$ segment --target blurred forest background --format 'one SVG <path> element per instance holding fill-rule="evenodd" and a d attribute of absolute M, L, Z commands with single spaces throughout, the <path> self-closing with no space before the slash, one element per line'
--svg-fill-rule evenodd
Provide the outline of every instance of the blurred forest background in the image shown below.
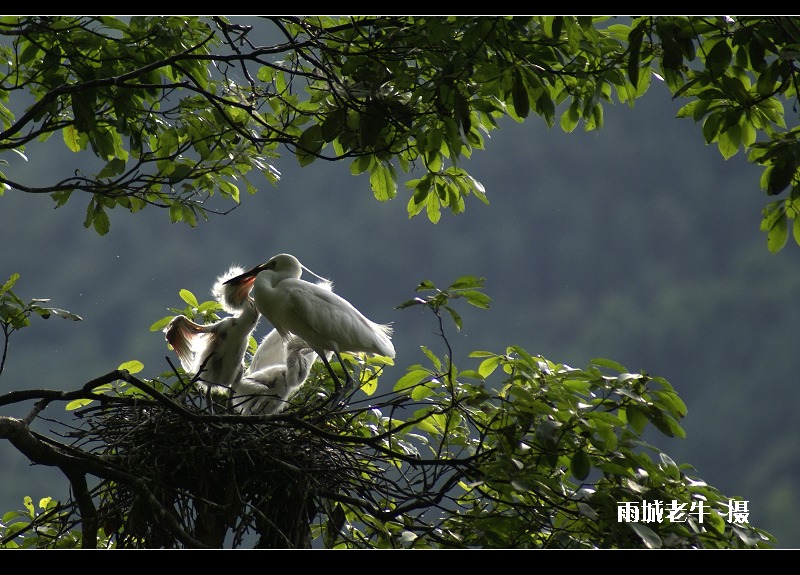
<path fill-rule="evenodd" d="M 699 125 L 675 118 L 679 106 L 657 81 L 634 109 L 621 105 L 605 106 L 605 126 L 597 133 L 564 133 L 532 117 L 524 124 L 505 121 L 465 167 L 485 185 L 490 206 L 468 198 L 466 214 L 445 214 L 435 226 L 422 215 L 409 220 L 406 211 L 407 194 L 383 204 L 372 198 L 368 178 L 351 176 L 348 163 L 317 162 L 302 169 L 290 154 L 274 163 L 283 176 L 277 188 L 251 174 L 261 191 L 255 196 L 243 196 L 240 207 L 195 227 L 169 223 L 169 215 L 149 206 L 143 213 L 111 212 L 111 231 L 105 238 L 83 227 L 87 198 L 76 192 L 66 206 L 56 210 L 50 197 L 9 192 L 0 199 L 1 281 L 17 271 L 22 276 L 13 290 L 24 299 L 50 298 L 50 304 L 83 316 L 82 323 L 33 317 L 32 326 L 12 336 L 0 392 L 38 388 L 72 390 L 134 358 L 144 362 L 143 377 L 153 378 L 170 369 L 165 357 L 174 358 L 161 332 L 149 332 L 150 325 L 184 304 L 177 292 L 184 287 L 206 301 L 215 278 L 235 263 L 248 268 L 280 252 L 291 252 L 313 271 L 333 280 L 336 291 L 377 322 L 394 322 L 397 359 L 381 378 L 389 389 L 411 364 L 426 363 L 420 345 L 445 353 L 434 318 L 415 308 L 396 310 L 424 279 L 444 287 L 462 275 L 482 276 L 492 303 L 489 311 L 456 304 L 465 322 L 460 333 L 446 323 L 458 368 L 475 368 L 480 360 L 466 356 L 472 350 L 500 351 L 518 344 L 530 353 L 579 368 L 596 356 L 617 360 L 629 369 L 666 377 L 687 404 L 686 439 L 647 438 L 679 463 L 692 463 L 698 476 L 728 494 L 750 501 L 750 523 L 775 535 L 783 548 L 800 547 L 798 480 L 800 465 L 797 382 L 800 358 L 793 333 L 800 325 L 800 248 L 791 241 L 779 254 L 770 254 L 759 226 L 767 196 L 759 191 L 760 170 L 747 164 L 741 153 L 725 162 L 715 146 L 704 146 Z M 33 466 L 6 442 L 0 443 L 0 513 L 22 507 L 23 496 L 65 498 L 67 485 L 58 471 Z M 69 175 L 81 166 L 58 138 L 51 139 L 44 154 L 12 159 L 6 171 L 15 179 L 37 185 L 41 173 Z M 263 319 L 255 335 L 260 339 L 271 327 Z"/>

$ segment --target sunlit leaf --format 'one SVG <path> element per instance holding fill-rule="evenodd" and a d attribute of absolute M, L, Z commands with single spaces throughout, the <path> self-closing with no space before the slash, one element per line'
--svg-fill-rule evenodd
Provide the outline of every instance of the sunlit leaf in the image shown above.
<path fill-rule="evenodd" d="M 650 528 L 640 523 L 634 523 L 632 522 L 628 524 L 642 541 L 647 548 L 652 549 L 659 549 L 662 547 L 663 543 L 660 537 Z"/>
<path fill-rule="evenodd" d="M 140 361 L 136 360 L 131 360 L 120 365 L 118 369 L 121 370 L 127 370 L 130 374 L 141 372 L 145 366 Z"/>

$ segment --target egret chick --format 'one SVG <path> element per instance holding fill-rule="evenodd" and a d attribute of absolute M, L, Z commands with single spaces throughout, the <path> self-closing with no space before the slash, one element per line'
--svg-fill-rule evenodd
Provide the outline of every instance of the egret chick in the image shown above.
<path fill-rule="evenodd" d="M 339 381 L 327 358 L 328 351 L 333 353 L 344 370 L 348 384 L 354 380 L 345 367 L 340 352 L 356 353 L 360 351 L 395 358 L 395 350 L 391 340 L 392 329 L 389 324 L 378 324 L 368 319 L 349 302 L 326 287 L 300 279 L 304 269 L 319 278 L 318 276 L 303 266 L 296 257 L 284 253 L 273 256 L 270 260 L 226 281 L 225 285 L 232 285 L 245 292 L 252 286 L 252 294 L 257 310 L 268 320 L 285 340 L 294 334 L 301 338 L 322 360 L 339 390 Z"/>
<path fill-rule="evenodd" d="M 234 411 L 242 415 L 267 415 L 280 413 L 288 406 L 288 402 L 299 390 L 309 376 L 311 367 L 318 355 L 301 339 L 293 336 L 286 344 L 286 354 L 285 363 L 272 364 L 255 371 L 249 371 L 239 381 L 234 383 L 231 394 L 231 405 Z"/>
<path fill-rule="evenodd" d="M 285 365 L 286 361 L 286 342 L 276 329 L 273 328 L 262 340 L 257 348 L 247 369 L 245 375 L 255 372 L 274 365 Z"/>
<path fill-rule="evenodd" d="M 225 310 L 232 315 L 216 322 L 204 325 L 199 324 L 182 315 L 176 316 L 164 329 L 165 339 L 175 351 L 185 372 L 198 376 L 198 385 L 202 391 L 218 393 L 227 393 L 231 386 L 242 377 L 244 368 L 243 362 L 250 336 L 255 329 L 260 317 L 250 294 L 250 286 L 227 284 L 227 280 L 242 273 L 242 268 L 232 266 L 226 273 L 218 277 L 212 289 L 212 293 Z"/>

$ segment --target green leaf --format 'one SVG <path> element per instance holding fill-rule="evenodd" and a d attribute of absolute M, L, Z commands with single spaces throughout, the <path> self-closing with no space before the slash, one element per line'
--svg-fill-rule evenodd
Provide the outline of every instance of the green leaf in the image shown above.
<path fill-rule="evenodd" d="M 427 198 L 426 204 L 426 212 L 430 221 L 435 224 L 438 222 L 441 216 L 440 208 L 440 204 L 437 194 L 429 194 Z"/>
<path fill-rule="evenodd" d="M 578 124 L 580 117 L 579 104 L 579 100 L 574 99 L 571 105 L 562 113 L 561 120 L 561 127 L 564 132 L 570 133 L 575 129 Z"/>
<path fill-rule="evenodd" d="M 709 144 L 715 141 L 719 133 L 722 120 L 722 116 L 717 113 L 710 113 L 703 123 L 702 130 L 705 142 Z"/>
<path fill-rule="evenodd" d="M 155 332 L 163 330 L 172 320 L 175 316 L 167 316 L 155 322 L 150 326 L 149 331 L 151 332 Z"/>
<path fill-rule="evenodd" d="M 625 408 L 625 414 L 628 422 L 637 434 L 641 435 L 645 430 L 648 420 L 647 416 L 645 411 L 635 405 L 630 405 Z"/>
<path fill-rule="evenodd" d="M 659 455 L 661 462 L 662 467 L 670 478 L 675 481 L 680 480 L 681 472 L 679 468 L 675 462 L 668 455 L 664 453 L 660 453 Z"/>
<path fill-rule="evenodd" d="M 365 172 L 370 169 L 374 160 L 374 155 L 370 154 L 359 156 L 353 160 L 350 166 L 350 171 L 352 175 L 358 175 Z"/>
<path fill-rule="evenodd" d="M 132 360 L 122 364 L 117 368 L 120 370 L 126 370 L 132 374 L 137 373 L 142 371 L 144 367 L 140 361 L 136 360 Z"/>
<path fill-rule="evenodd" d="M 424 346 L 421 346 L 421 350 L 424 354 L 429 360 L 432 364 L 436 370 L 441 370 L 442 366 L 442 362 L 431 350 Z"/>
<path fill-rule="evenodd" d="M 347 111 L 344 107 L 330 112 L 321 125 L 321 134 L 324 141 L 331 142 L 341 133 L 346 130 L 347 115 Z"/>
<path fill-rule="evenodd" d="M 742 145 L 748 148 L 754 144 L 757 138 L 757 130 L 752 121 L 747 120 L 747 119 L 744 115 L 740 122 L 740 138 Z"/>
<path fill-rule="evenodd" d="M 106 161 L 108 161 L 115 157 L 115 134 L 109 129 L 95 129 L 87 134 L 93 150 L 97 156 Z"/>
<path fill-rule="evenodd" d="M 465 275 L 459 277 L 456 281 L 451 284 L 450 289 L 460 289 L 477 287 L 481 287 L 485 281 L 486 278 L 472 275 Z"/>
<path fill-rule="evenodd" d="M 793 220 L 792 230 L 794 239 L 797 244 L 800 245 L 800 217 L 796 217 Z"/>
<path fill-rule="evenodd" d="M 486 378 L 490 376 L 496 369 L 500 364 L 502 360 L 501 356 L 496 356 L 488 358 L 481 362 L 479 366 L 478 371 L 481 377 Z"/>
<path fill-rule="evenodd" d="M 573 476 L 579 481 L 583 481 L 588 476 L 591 469 L 591 463 L 588 454 L 582 449 L 578 449 L 574 455 L 571 462 L 571 471 Z"/>
<path fill-rule="evenodd" d="M 527 88 L 522 77 L 522 75 L 519 71 L 515 69 L 512 78 L 513 78 L 512 91 L 512 100 L 516 114 L 520 118 L 524 119 L 528 116 L 530 109 L 530 103 Z"/>
<path fill-rule="evenodd" d="M 109 219 L 102 204 L 99 201 L 93 200 L 88 204 L 87 217 L 83 225 L 88 228 L 91 224 L 97 233 L 102 236 L 107 234 L 110 228 L 110 224 Z"/>
<path fill-rule="evenodd" d="M 782 250 L 786 244 L 788 239 L 788 230 L 787 219 L 784 213 L 774 221 L 768 232 L 767 239 L 767 245 L 770 252 L 774 254 Z"/>
<path fill-rule="evenodd" d="M 388 163 L 382 163 L 374 168 L 370 175 L 370 184 L 376 199 L 380 201 L 387 201 L 396 197 L 397 187 L 397 176 L 394 167 Z"/>
<path fill-rule="evenodd" d="M 223 195 L 229 196 L 232 200 L 238 203 L 240 202 L 239 191 L 239 187 L 229 182 L 221 180 L 218 183 L 220 191 Z"/>
<path fill-rule="evenodd" d="M 638 87 L 640 70 L 639 72 L 641 46 L 645 28 L 644 23 L 641 23 L 631 30 L 628 36 L 628 48 L 629 54 L 627 68 L 628 77 L 634 88 Z"/>
<path fill-rule="evenodd" d="M 570 390 L 583 395 L 588 396 L 591 392 L 591 384 L 584 380 L 569 379 L 563 381 L 564 387 Z"/>
<path fill-rule="evenodd" d="M 652 549 L 659 549 L 662 547 L 663 543 L 660 537 L 650 528 L 642 524 L 641 523 L 629 523 L 630 526 L 636 534 L 642 541 L 647 548 Z"/>
<path fill-rule="evenodd" d="M 685 436 L 685 432 L 679 424 L 673 419 L 654 406 L 645 413 L 653 425 L 666 436 L 684 438 Z"/>
<path fill-rule="evenodd" d="M 62 318 L 67 319 L 74 321 L 82 321 L 82 317 L 78 315 L 68 311 L 62 309 L 56 308 L 47 308 L 48 312 Z"/>
<path fill-rule="evenodd" d="M 317 156 L 321 151 L 325 142 L 320 124 L 314 124 L 306 130 L 300 136 L 297 143 L 297 156 L 301 166 L 305 166 L 313 163 Z"/>
<path fill-rule="evenodd" d="M 77 152 L 81 151 L 82 147 L 80 141 L 78 130 L 72 125 L 67 125 L 62 131 L 63 140 L 67 146 L 72 152 Z"/>
<path fill-rule="evenodd" d="M 198 308 L 199 306 L 198 302 L 196 298 L 193 293 L 185 289 L 181 289 L 179 292 L 179 296 L 187 303 L 194 308 Z"/>
<path fill-rule="evenodd" d="M 706 63 L 707 67 L 711 72 L 712 76 L 717 77 L 721 76 L 726 70 L 730 64 L 732 59 L 732 51 L 730 46 L 726 40 L 720 40 L 708 52 Z"/>
<path fill-rule="evenodd" d="M 183 221 L 187 222 L 191 227 L 195 227 L 197 223 L 194 206 L 190 206 L 182 205 L 182 209 L 183 215 L 182 217 Z"/>
<path fill-rule="evenodd" d="M 557 40 L 560 38 L 565 16 L 556 16 L 546 20 L 545 31 L 548 36 L 552 39 Z"/>
<path fill-rule="evenodd" d="M 741 144 L 741 130 L 739 124 L 734 124 L 729 126 L 719 134 L 718 146 L 721 153 L 726 160 L 734 156 L 738 151 Z"/>
<path fill-rule="evenodd" d="M 126 165 L 125 161 L 118 158 L 112 158 L 97 175 L 98 178 L 112 178 L 119 175 L 123 173 Z"/>
<path fill-rule="evenodd" d="M 95 90 L 91 89 L 84 89 L 84 90 L 73 92 L 71 95 L 72 109 L 76 127 L 78 131 L 87 134 L 93 131 L 96 125 L 95 111 L 97 94 Z"/>
<path fill-rule="evenodd" d="M 591 361 L 592 364 L 602 367 L 605 367 L 621 373 L 629 372 L 628 370 L 620 364 L 615 361 L 609 359 L 603 358 L 593 358 Z"/>
<path fill-rule="evenodd" d="M 444 306 L 445 310 L 449 313 L 456 327 L 459 332 L 463 326 L 463 323 L 461 317 L 455 310 L 448 306 Z"/>
<path fill-rule="evenodd" d="M 374 146 L 377 142 L 380 133 L 386 124 L 386 120 L 381 116 L 380 108 L 377 104 L 371 103 L 366 106 L 365 112 L 359 115 L 359 141 L 362 149 L 368 149 Z"/>
<path fill-rule="evenodd" d="M 426 409 L 419 410 L 413 414 L 413 419 L 421 419 L 415 423 L 416 427 L 433 435 L 437 436 L 441 435 L 442 425 L 444 421 L 444 417 L 441 415 L 433 413 Z"/>
<path fill-rule="evenodd" d="M 4 293 L 11 289 L 16 283 L 20 277 L 20 274 L 15 272 L 11 274 L 9 278 L 4 285 L 0 289 L 0 294 Z"/>
<path fill-rule="evenodd" d="M 776 60 L 766 67 L 758 77 L 756 87 L 757 93 L 761 96 L 768 96 L 773 94 L 776 88 L 776 83 L 778 78 L 780 61 Z"/>
<path fill-rule="evenodd" d="M 377 390 L 378 382 L 377 378 L 371 377 L 362 382 L 359 389 L 368 396 L 372 396 L 375 392 Z"/>
<path fill-rule="evenodd" d="M 782 157 L 775 161 L 774 165 L 767 169 L 766 174 L 768 177 L 768 183 L 767 190 L 768 195 L 777 195 L 783 192 L 791 184 L 796 172 L 797 167 L 792 158 Z"/>
<path fill-rule="evenodd" d="M 81 408 L 92 403 L 95 400 L 91 399 L 78 399 L 68 402 L 65 407 L 65 410 L 69 411 L 73 411 Z"/>
<path fill-rule="evenodd" d="M 491 300 L 491 298 L 484 293 L 473 290 L 466 290 L 461 293 L 467 300 L 471 305 L 484 309 L 489 309 Z"/>
<path fill-rule="evenodd" d="M 183 220 L 183 206 L 178 202 L 174 202 L 170 204 L 169 212 L 170 216 L 170 221 L 174 223 L 179 222 Z"/>
<path fill-rule="evenodd" d="M 425 370 L 413 370 L 408 372 L 400 378 L 394 386 L 393 391 L 398 392 L 404 392 L 416 386 L 431 375 L 429 371 Z"/>
<path fill-rule="evenodd" d="M 438 173 L 442 169 L 443 165 L 443 160 L 442 155 L 438 148 L 430 150 L 426 150 L 425 155 L 425 164 L 428 170 L 433 173 Z"/>

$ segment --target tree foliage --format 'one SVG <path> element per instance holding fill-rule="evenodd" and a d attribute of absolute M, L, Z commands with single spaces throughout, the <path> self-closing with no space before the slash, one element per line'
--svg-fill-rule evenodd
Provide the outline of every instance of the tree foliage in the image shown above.
<path fill-rule="evenodd" d="M 750 162 L 764 166 L 761 187 L 773 199 L 765 206 L 763 224 L 772 252 L 786 244 L 789 222 L 797 222 L 798 126 L 785 120 L 784 105 L 797 109 L 796 55 L 800 29 L 798 19 L 789 17 L 642 17 L 624 20 L 587 17 L 274 17 L 255 19 L 151 17 L 6 17 L 0 20 L 3 53 L 8 64 L 0 85 L 0 105 L 0 150 L 23 154 L 27 147 L 56 135 L 74 152 L 90 151 L 99 164 L 92 174 L 77 173 L 35 188 L 0 172 L 3 188 L 50 195 L 61 206 L 77 191 L 90 193 L 85 224 L 102 234 L 108 231 L 107 211 L 119 205 L 134 212 L 152 204 L 169 210 L 171 220 L 196 225 L 198 217 L 207 218 L 212 195 L 239 203 L 241 191 L 256 192 L 247 175 L 254 169 L 274 183 L 280 176 L 270 163 L 286 147 L 304 166 L 320 159 L 349 160 L 353 174 L 368 174 L 374 196 L 382 202 L 397 197 L 398 171 L 421 174 L 405 182 L 409 217 L 424 212 L 435 223 L 445 208 L 459 214 L 471 194 L 486 203 L 485 189 L 460 166 L 460 160 L 483 148 L 486 137 L 506 114 L 520 122 L 536 114 L 551 128 L 596 130 L 603 126 L 603 105 L 615 101 L 633 106 L 654 81 L 663 81 L 675 98 L 687 101 L 679 115 L 700 122 L 704 139 L 728 159 L 742 150 Z"/>
<path fill-rule="evenodd" d="M 70 481 L 73 498 L 62 505 L 45 498 L 37 515 L 28 499 L 23 510 L 4 515 L 0 544 L 12 547 L 108 546 L 129 548 L 222 546 L 364 548 L 743 548 L 769 546 L 775 541 L 768 533 L 732 519 L 734 501 L 692 474 L 691 466 L 678 464 L 641 438 L 649 427 L 671 437 L 685 437 L 680 423 L 687 409 L 666 379 L 630 372 L 614 361 L 598 358 L 583 370 L 555 364 L 513 345 L 501 354 L 476 350 L 478 370 L 459 369 L 448 354 L 441 358 L 424 346 L 425 364 L 411 365 L 388 393 L 377 393 L 382 359 L 346 356 L 368 399 L 353 398 L 341 411 L 330 401 L 334 388 L 321 368 L 288 410 L 278 416 L 236 416 L 218 404 L 214 410 L 179 368 L 149 381 L 137 378 L 124 366 L 71 392 L 33 390 L 0 396 L 0 405 L 36 399 L 30 418 L 0 418 L 0 433 L 35 463 L 58 466 Z M 444 290 L 424 281 L 417 290 L 433 294 L 411 299 L 399 307 L 423 306 L 434 314 L 444 343 L 447 339 L 443 310 L 458 324 L 453 298 L 485 308 L 489 303 L 480 278 L 464 277 Z M 30 423 L 52 403 L 62 402 L 76 415 L 61 434 L 71 441 L 59 442 L 30 430 Z M 673 521 L 665 521 L 665 512 L 644 516 L 651 505 L 670 505 L 685 511 Z M 642 513 L 626 524 L 618 515 L 623 502 Z"/>
<path fill-rule="evenodd" d="M 461 166 L 506 115 L 521 123 L 533 115 L 565 131 L 601 129 L 605 103 L 633 104 L 659 81 L 684 103 L 678 115 L 698 122 L 704 139 L 728 159 L 742 150 L 750 162 L 764 167 L 760 187 L 769 197 L 761 221 L 771 252 L 785 247 L 790 224 L 800 244 L 798 127 L 786 118 L 784 104 L 797 108 L 796 62 L 800 20 L 792 17 L 549 17 L 265 17 L 260 19 L 152 17 L 1 17 L 0 44 L 6 66 L 0 79 L 0 149 L 24 157 L 55 134 L 72 151 L 93 158 L 93 165 L 36 187 L 21 180 L 4 159 L 0 192 L 48 193 L 59 207 L 80 191 L 88 198 L 85 223 L 102 235 L 109 231 L 108 211 L 119 206 L 136 213 L 149 205 L 167 210 L 171 221 L 194 225 L 243 201 L 240 192 L 255 193 L 251 171 L 276 184 L 281 176 L 271 163 L 286 150 L 305 167 L 317 161 L 348 161 L 353 175 L 367 175 L 376 200 L 395 199 L 404 173 L 408 217 L 423 213 L 435 224 L 444 210 L 462 213 L 470 194 L 488 204 L 485 188 Z M 427 364 L 411 365 L 387 394 L 377 394 L 380 360 L 348 356 L 370 401 L 354 400 L 344 412 L 330 408 L 324 373 L 304 388 L 303 407 L 269 419 L 211 412 L 180 368 L 153 378 L 137 378 L 135 364 L 125 365 L 70 392 L 37 390 L 0 395 L 0 405 L 37 401 L 26 418 L 0 417 L 0 434 L 34 462 L 59 467 L 71 484 L 72 500 L 60 504 L 48 499 L 2 517 L 0 543 L 5 546 L 238 546 L 255 533 L 259 546 L 398 547 L 760 547 L 775 543 L 769 534 L 731 519 L 732 501 L 641 439 L 647 429 L 682 438 L 685 406 L 667 381 L 600 358 L 581 370 L 552 362 L 511 344 L 503 353 L 476 351 L 478 370 L 459 370 L 449 350 L 442 357 L 422 345 Z M 480 279 L 466 276 L 442 291 L 426 280 L 401 308 L 420 306 L 434 313 L 444 346 L 448 341 L 442 313 L 461 326 L 453 299 L 488 308 Z M 33 314 L 80 318 L 15 296 L 13 275 L 3 288 L 0 314 L 6 341 Z M 682 522 L 619 521 L 619 504 L 644 505 L 657 500 L 702 511 Z M 31 429 L 48 405 L 63 402 L 74 417 L 59 440 Z M 180 312 L 215 320 L 213 302 L 193 305 Z"/>

